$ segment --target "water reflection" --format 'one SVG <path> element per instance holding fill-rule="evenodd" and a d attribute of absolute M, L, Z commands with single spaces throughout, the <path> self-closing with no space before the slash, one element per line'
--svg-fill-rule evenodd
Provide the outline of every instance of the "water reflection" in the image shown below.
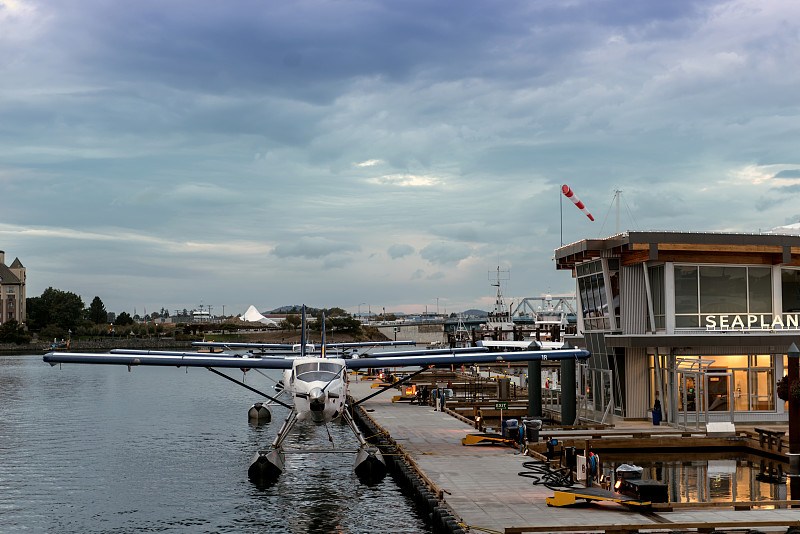
<path fill-rule="evenodd" d="M 248 425 L 247 411 L 254 401 L 253 395 L 202 369 L 138 368 L 129 373 L 125 367 L 66 365 L 61 369 L 43 364 L 41 355 L 0 357 L 0 532 L 23 530 L 33 532 L 100 533 L 115 532 L 282 533 L 431 532 L 430 528 L 390 477 L 372 488 L 361 485 L 353 472 L 354 454 L 287 454 L 287 470 L 273 487 L 262 491 L 249 482 L 246 471 L 257 449 L 270 445 L 287 411 L 276 407 L 272 424 L 261 426 Z M 326 428 L 298 424 L 286 442 L 287 447 L 331 447 Z M 331 439 L 338 449 L 354 439 L 348 427 L 329 425 Z M 265 389 L 269 386 L 248 375 L 247 382 Z"/>
<path fill-rule="evenodd" d="M 653 454 L 602 453 L 602 467 L 606 476 L 610 476 L 615 468 L 623 463 L 633 463 L 644 468 L 642 477 L 668 484 L 670 502 L 722 502 L 776 500 L 786 500 L 788 493 L 785 473 L 788 468 L 788 464 L 763 457 L 736 452 L 692 453 L 658 453 L 656 462 Z"/>

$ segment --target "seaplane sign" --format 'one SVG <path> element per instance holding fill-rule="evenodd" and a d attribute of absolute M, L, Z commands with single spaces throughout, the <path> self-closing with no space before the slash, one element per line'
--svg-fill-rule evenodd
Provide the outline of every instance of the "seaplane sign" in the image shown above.
<path fill-rule="evenodd" d="M 356 452 L 355 470 L 360 480 L 368 484 L 382 479 L 386 473 L 385 461 L 377 448 L 368 443 L 357 427 L 348 409 L 434 366 L 442 365 L 493 364 L 517 361 L 574 359 L 588 358 L 589 352 L 577 349 L 543 350 L 523 350 L 494 353 L 484 346 L 458 349 L 416 350 L 385 352 L 377 356 L 353 358 L 327 357 L 324 328 L 319 353 L 307 354 L 305 308 L 303 308 L 300 353 L 277 355 L 184 352 L 176 351 L 155 351 L 122 349 L 103 354 L 93 353 L 53 352 L 44 355 L 43 360 L 52 365 L 73 363 L 80 364 L 121 365 L 129 367 L 149 366 L 203 367 L 266 398 L 273 404 L 284 406 L 290 410 L 271 446 L 258 451 L 248 471 L 249 478 L 256 484 L 265 486 L 274 483 L 285 468 L 285 455 L 282 444 L 296 423 L 324 425 L 340 418 L 346 422 L 356 436 L 359 446 Z M 420 369 L 395 384 L 389 385 L 364 399 L 348 404 L 348 371 L 355 370 L 400 367 L 416 367 Z M 283 371 L 283 378 L 274 388 L 279 392 L 273 397 L 237 380 L 218 369 L 274 369 Z M 206 342 L 201 347 L 231 347 L 231 344 Z M 279 398 L 283 396 L 292 397 L 285 402 Z M 255 403 L 260 409 L 268 404 Z"/>

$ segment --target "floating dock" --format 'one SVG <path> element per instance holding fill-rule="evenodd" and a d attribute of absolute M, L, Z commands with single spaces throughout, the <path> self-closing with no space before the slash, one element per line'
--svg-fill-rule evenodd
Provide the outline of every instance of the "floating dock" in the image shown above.
<path fill-rule="evenodd" d="M 547 499 L 554 497 L 554 491 L 542 485 L 533 485 L 530 479 L 517 474 L 525 470 L 522 464 L 533 458 L 519 453 L 518 449 L 505 446 L 463 446 L 461 440 L 468 434 L 475 433 L 474 426 L 430 407 L 393 402 L 390 395 L 373 397 L 361 405 L 377 427 L 387 432 L 398 446 L 398 452 L 408 457 L 469 532 L 587 532 L 686 531 L 711 532 L 716 530 L 753 528 L 766 532 L 786 532 L 789 526 L 800 528 L 800 511 L 788 508 L 733 510 L 734 503 L 726 503 L 728 507 L 690 508 L 678 507 L 662 510 L 656 507 L 651 511 L 643 513 L 609 500 L 595 500 L 588 504 L 559 507 L 548 506 Z M 351 377 L 350 393 L 356 400 L 371 394 L 370 383 Z M 641 432 L 653 431 L 653 427 L 642 423 Z"/>

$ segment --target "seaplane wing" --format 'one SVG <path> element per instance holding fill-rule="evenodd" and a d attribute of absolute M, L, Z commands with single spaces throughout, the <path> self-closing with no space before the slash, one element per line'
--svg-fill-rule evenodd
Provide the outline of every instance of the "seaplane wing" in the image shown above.
<path fill-rule="evenodd" d="M 410 367 L 438 365 L 496 364 L 501 363 L 544 360 L 579 359 L 588 358 L 590 354 L 588 351 L 575 349 L 564 350 L 534 351 L 487 352 L 484 348 L 484 352 L 467 352 L 444 354 L 429 354 L 436 351 L 429 351 L 398 353 L 392 356 L 381 355 L 373 357 L 350 360 L 346 360 L 345 365 L 350 369 L 376 368 L 383 367 Z M 440 352 L 450 352 L 444 350 Z"/>
<path fill-rule="evenodd" d="M 299 348 L 298 344 L 256 343 L 230 342 L 193 342 L 191 346 L 208 348 L 235 349 L 254 349 L 262 351 L 268 351 L 272 350 L 285 351 L 297 350 Z M 416 345 L 416 341 L 367 341 L 365 342 L 352 342 L 326 343 L 324 348 L 331 349 L 364 348 L 369 348 L 393 346 L 411 346 Z M 313 344 L 309 343 L 307 348 L 315 351 L 319 351 L 324 347 L 320 344 Z"/>
<path fill-rule="evenodd" d="M 549 350 L 560 349 L 565 346 L 565 342 L 536 341 L 536 340 L 517 341 L 498 340 L 482 340 L 477 342 L 478 345 L 492 349 L 525 350 Z"/>
<path fill-rule="evenodd" d="M 371 347 L 400 346 L 416 346 L 416 341 L 368 341 L 366 342 L 351 342 L 329 343 L 325 344 L 327 348 L 348 348 Z M 316 344 L 314 348 L 320 348 L 320 345 Z"/>
<path fill-rule="evenodd" d="M 254 343 L 232 342 L 204 342 L 192 342 L 192 346 L 200 347 L 219 348 L 244 349 L 278 350 L 292 350 L 294 344 L 264 343 Z"/>
<path fill-rule="evenodd" d="M 206 367 L 225 368 L 292 369 L 293 358 L 273 357 L 252 357 L 244 358 L 222 353 L 209 356 L 194 352 L 143 351 L 125 350 L 111 353 L 79 353 L 75 352 L 65 353 L 54 352 L 46 354 L 42 360 L 53 365 L 60 363 L 96 364 L 105 365 L 148 366 Z"/>
<path fill-rule="evenodd" d="M 100 353 L 54 352 L 46 354 L 43 359 L 49 364 L 67 363 L 137 366 L 214 367 L 223 368 L 292 369 L 293 357 L 265 357 L 253 356 L 244 358 L 224 353 L 209 355 L 193 352 L 116 349 L 110 353 Z M 489 352 L 485 347 L 385 352 L 377 356 L 343 360 L 346 367 L 350 369 L 378 368 L 383 367 L 416 367 L 436 365 L 456 365 L 501 363 L 542 360 L 580 359 L 589 357 L 589 351 L 575 349 L 542 351 Z"/>

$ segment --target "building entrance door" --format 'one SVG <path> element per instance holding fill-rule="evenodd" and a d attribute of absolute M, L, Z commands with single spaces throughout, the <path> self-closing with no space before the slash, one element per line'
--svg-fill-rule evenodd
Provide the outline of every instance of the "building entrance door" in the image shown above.
<path fill-rule="evenodd" d="M 672 400 L 669 404 L 677 411 L 677 416 L 674 420 L 676 426 L 688 429 L 691 425 L 697 429 L 701 429 L 709 419 L 708 413 L 709 399 L 707 393 L 709 382 L 707 381 L 708 369 L 713 360 L 694 358 L 679 358 L 675 359 L 675 366 L 671 374 Z M 713 383 L 715 388 L 719 389 L 716 379 Z M 730 398 L 726 394 L 725 399 Z"/>
<path fill-rule="evenodd" d="M 706 392 L 707 412 L 714 415 L 728 413 L 720 418 L 714 417 L 716 421 L 726 421 L 733 422 L 734 408 L 731 395 L 733 374 L 730 372 L 706 372 Z"/>

